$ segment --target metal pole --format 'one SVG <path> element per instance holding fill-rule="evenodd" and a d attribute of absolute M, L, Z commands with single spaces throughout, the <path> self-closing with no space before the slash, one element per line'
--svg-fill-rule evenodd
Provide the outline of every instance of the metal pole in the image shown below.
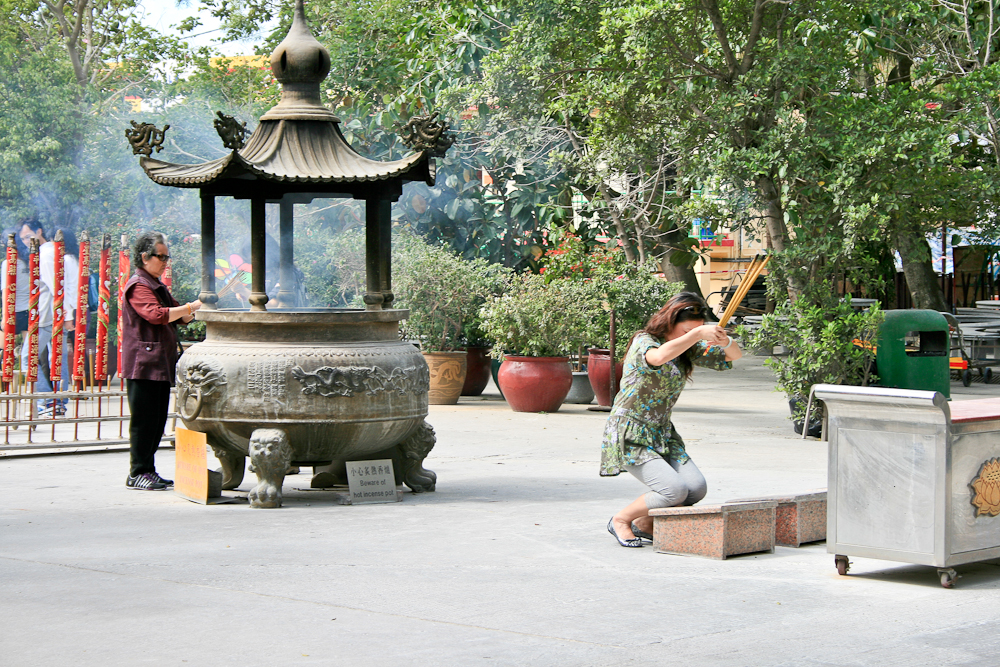
<path fill-rule="evenodd" d="M 947 248 L 947 243 L 946 239 L 947 233 L 947 222 L 943 222 L 942 226 L 941 253 L 942 251 L 941 264 L 941 283 L 943 296 L 947 299 L 946 284 L 946 270 Z"/>
<path fill-rule="evenodd" d="M 216 245 L 215 232 L 215 195 L 208 195 L 203 192 L 201 196 L 201 234 L 202 256 L 202 286 L 199 300 L 203 303 L 203 307 L 209 310 L 213 310 L 217 308 L 218 297 L 215 285 Z"/>
<path fill-rule="evenodd" d="M 610 400 L 612 405 L 617 394 L 618 388 L 617 383 L 615 357 L 616 339 L 616 310 L 612 308 L 610 312 L 610 347 L 609 352 L 610 370 L 609 374 Z"/>
<path fill-rule="evenodd" d="M 380 248 L 379 261 L 380 266 L 381 288 L 383 296 L 383 307 L 389 307 L 394 298 L 394 294 L 392 290 L 391 269 L 391 201 L 379 199 L 378 204 Z"/>
<path fill-rule="evenodd" d="M 366 220 L 366 291 L 363 297 L 367 310 L 381 310 L 384 299 L 382 288 L 382 248 L 382 238 L 379 221 L 380 199 L 369 198 L 365 200 Z"/>
<path fill-rule="evenodd" d="M 276 300 L 280 307 L 294 307 L 301 304 L 295 303 L 294 278 L 293 254 L 294 231 L 294 204 L 284 199 L 279 203 L 280 217 L 280 248 L 279 289 Z"/>
<path fill-rule="evenodd" d="M 266 293 L 265 286 L 266 245 L 265 238 L 265 200 L 261 197 L 254 197 L 251 201 L 251 254 L 252 276 L 251 294 L 249 298 L 251 305 L 250 311 L 266 312 L 266 304 L 269 299 Z"/>

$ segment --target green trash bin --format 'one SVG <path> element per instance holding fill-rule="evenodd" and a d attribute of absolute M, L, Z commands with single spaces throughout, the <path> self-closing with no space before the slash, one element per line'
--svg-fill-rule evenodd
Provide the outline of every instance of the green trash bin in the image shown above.
<path fill-rule="evenodd" d="M 885 319 L 880 329 L 877 346 L 876 361 L 879 384 L 884 387 L 920 390 L 937 391 L 950 399 L 950 333 L 947 321 L 941 313 L 931 310 L 885 310 Z"/>

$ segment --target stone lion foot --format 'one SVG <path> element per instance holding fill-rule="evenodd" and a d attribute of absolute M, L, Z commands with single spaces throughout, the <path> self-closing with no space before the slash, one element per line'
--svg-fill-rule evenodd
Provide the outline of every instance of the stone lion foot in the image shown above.
<path fill-rule="evenodd" d="M 432 471 L 423 468 L 422 464 L 436 443 L 436 438 L 433 427 L 424 421 L 411 436 L 398 445 L 403 457 L 403 482 L 414 492 L 434 492 L 436 483 L 436 474 Z"/>
<path fill-rule="evenodd" d="M 292 450 L 285 432 L 279 429 L 264 428 L 255 430 L 250 438 L 249 451 L 253 470 L 258 478 L 258 484 L 249 494 L 250 506 L 257 508 L 276 508 L 281 506 L 282 502 L 281 490 L 285 474 L 288 470 L 292 459 Z"/>
<path fill-rule="evenodd" d="M 236 454 L 228 450 L 213 445 L 212 449 L 221 466 L 219 471 L 222 475 L 222 489 L 227 490 L 235 489 L 242 483 L 245 474 L 246 458 L 244 455 Z"/>

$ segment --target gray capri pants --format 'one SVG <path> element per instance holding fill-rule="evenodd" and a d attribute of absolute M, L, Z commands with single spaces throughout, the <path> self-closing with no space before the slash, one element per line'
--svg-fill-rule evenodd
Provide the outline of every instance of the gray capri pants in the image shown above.
<path fill-rule="evenodd" d="M 655 509 L 694 504 L 703 499 L 707 493 L 707 483 L 703 475 L 690 458 L 682 464 L 676 461 L 657 458 L 638 465 L 627 465 L 623 467 L 651 490 L 644 495 L 647 509 Z"/>

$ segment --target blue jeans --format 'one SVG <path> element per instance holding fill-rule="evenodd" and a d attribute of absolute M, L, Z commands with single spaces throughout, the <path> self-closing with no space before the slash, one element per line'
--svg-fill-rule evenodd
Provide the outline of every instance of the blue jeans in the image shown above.
<path fill-rule="evenodd" d="M 51 349 L 52 325 L 39 327 L 38 345 L 40 360 L 39 358 L 38 376 L 36 387 L 36 392 L 51 392 L 54 388 L 49 376 L 48 368 L 51 361 Z M 71 364 L 66 361 L 66 339 L 64 334 L 63 339 L 64 352 L 62 370 L 62 387 L 69 387 L 69 368 Z M 26 340 L 21 349 L 21 368 L 27 368 L 29 347 Z M 39 399 L 38 408 L 43 408 L 49 399 Z M 42 360 L 48 360 L 43 365 Z M 67 400 L 60 401 L 65 404 Z"/>

